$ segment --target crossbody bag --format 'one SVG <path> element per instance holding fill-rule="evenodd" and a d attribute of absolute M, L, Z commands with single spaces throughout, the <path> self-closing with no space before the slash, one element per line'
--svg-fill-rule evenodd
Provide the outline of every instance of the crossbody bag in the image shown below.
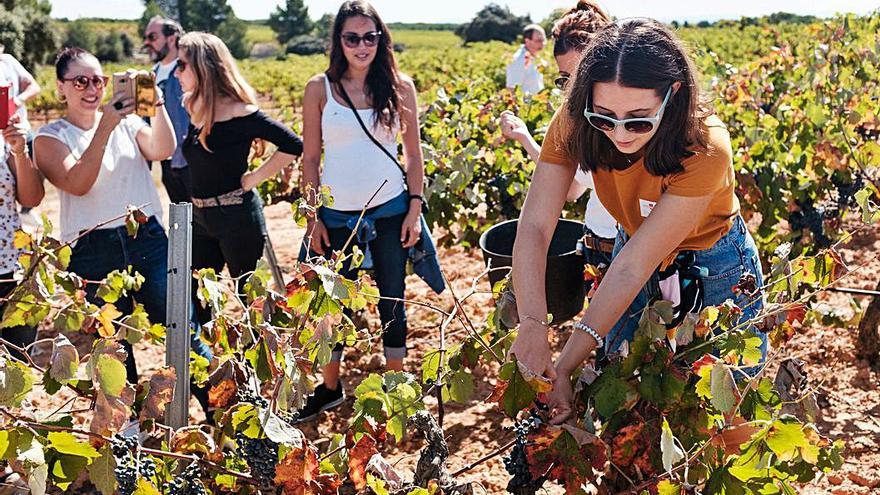
<path fill-rule="evenodd" d="M 386 149 L 373 135 L 369 130 L 340 81 L 337 85 L 341 95 L 348 106 L 352 111 L 356 119 L 364 132 L 374 145 L 378 148 L 395 163 L 400 170 L 403 176 L 405 187 L 409 195 L 408 176 L 406 170 L 395 156 Z M 423 196 L 419 196 L 421 204 L 421 210 L 423 214 L 428 212 L 427 202 Z M 334 82 L 329 78 L 329 75 L 325 74 L 325 75 L 332 84 Z M 326 97 L 332 98 L 332 94 Z"/>

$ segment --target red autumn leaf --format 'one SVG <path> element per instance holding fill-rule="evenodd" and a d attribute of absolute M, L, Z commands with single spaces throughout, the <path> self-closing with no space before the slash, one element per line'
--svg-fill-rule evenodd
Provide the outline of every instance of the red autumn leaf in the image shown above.
<path fill-rule="evenodd" d="M 696 361 L 692 365 L 692 369 L 693 373 L 699 376 L 701 369 L 705 366 L 713 366 L 717 359 L 713 356 L 709 354 L 705 354 L 703 357 Z"/>
<path fill-rule="evenodd" d="M 111 436 L 119 432 L 129 419 L 131 412 L 131 408 L 134 402 L 135 396 L 134 388 L 126 385 L 119 397 L 112 397 L 105 394 L 102 390 L 98 389 L 96 395 L 94 410 L 90 427 L 91 432 L 107 436 Z"/>
<path fill-rule="evenodd" d="M 143 407 L 140 414 L 140 421 L 145 421 L 151 419 L 162 419 L 165 413 L 166 407 L 173 399 L 174 389 L 176 381 L 176 373 L 174 368 L 169 366 L 157 370 L 151 378 L 149 384 L 149 391 L 144 401 Z"/>
<path fill-rule="evenodd" d="M 806 314 L 806 305 L 797 303 L 799 304 L 794 304 L 787 310 L 786 315 L 786 321 L 792 324 L 797 323 L 801 323 L 804 321 Z"/>
<path fill-rule="evenodd" d="M 302 447 L 294 447 L 276 467 L 275 483 L 281 486 L 283 495 L 335 495 L 342 483 L 336 475 L 320 475 L 319 464 L 315 451 L 307 444 Z"/>
<path fill-rule="evenodd" d="M 367 482 L 366 475 L 366 469 L 367 465 L 374 454 L 378 453 L 376 442 L 373 437 L 367 434 L 363 434 L 360 439 L 349 451 L 349 478 L 352 482 L 358 491 L 363 490 L 366 486 Z"/>
<path fill-rule="evenodd" d="M 502 380 L 497 380 L 494 388 L 490 396 L 485 399 L 485 402 L 490 403 L 496 403 L 503 408 L 503 405 L 501 401 L 504 395 L 509 384 L 509 382 Z"/>
<path fill-rule="evenodd" d="M 230 379 L 225 379 L 210 388 L 208 394 L 208 399 L 210 407 L 221 408 L 226 407 L 236 395 L 237 391 L 237 386 L 234 380 Z"/>

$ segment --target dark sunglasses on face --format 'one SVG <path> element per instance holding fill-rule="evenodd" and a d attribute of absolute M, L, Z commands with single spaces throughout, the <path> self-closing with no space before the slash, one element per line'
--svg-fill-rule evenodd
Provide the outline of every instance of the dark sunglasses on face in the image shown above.
<path fill-rule="evenodd" d="M 98 90 L 103 89 L 107 84 L 109 80 L 109 76 L 101 76 L 97 75 L 91 76 L 80 75 L 71 78 L 61 79 L 65 82 L 71 82 L 74 88 L 79 91 L 83 91 L 87 89 L 90 83 Z"/>
<path fill-rule="evenodd" d="M 187 67 L 188 67 L 188 63 L 181 60 L 177 61 L 176 71 L 181 73 L 185 71 L 186 71 Z"/>
<path fill-rule="evenodd" d="M 554 83 L 557 88 L 561 90 L 563 90 L 567 84 L 571 76 L 567 75 L 561 75 L 554 79 Z"/>
<path fill-rule="evenodd" d="M 377 45 L 381 37 L 382 33 L 381 31 L 374 31 L 363 34 L 362 36 L 351 32 L 342 33 L 341 38 L 346 47 L 351 48 L 357 48 L 362 40 L 365 47 L 373 47 Z"/>
<path fill-rule="evenodd" d="M 157 40 L 159 37 L 158 33 L 152 32 L 151 33 L 145 34 L 143 38 L 145 42 L 150 41 L 148 42 L 153 42 Z"/>
<path fill-rule="evenodd" d="M 589 102 L 583 113 L 593 127 L 601 131 L 608 132 L 614 131 L 616 127 L 622 125 L 629 132 L 636 134 L 644 134 L 650 132 L 660 121 L 672 91 L 670 86 L 660 107 L 654 117 L 632 118 L 619 120 L 612 117 L 589 111 Z"/>

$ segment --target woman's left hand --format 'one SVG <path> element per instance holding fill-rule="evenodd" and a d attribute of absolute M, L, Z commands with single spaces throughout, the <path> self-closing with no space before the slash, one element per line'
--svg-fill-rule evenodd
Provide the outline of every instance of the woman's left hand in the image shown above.
<path fill-rule="evenodd" d="M 570 375 L 565 373 L 561 370 L 557 370 L 557 377 L 554 383 L 553 390 L 547 394 L 547 404 L 549 408 L 550 416 L 550 424 L 556 425 L 560 425 L 570 418 L 574 410 L 573 405 L 573 392 Z"/>
<path fill-rule="evenodd" d="M 409 211 L 404 219 L 401 229 L 401 243 L 403 248 L 409 248 L 415 245 L 421 236 L 420 203 L 414 203 L 414 205 L 410 207 Z"/>
<path fill-rule="evenodd" d="M 258 184 L 258 180 L 253 172 L 247 172 L 242 175 L 240 182 L 241 184 L 241 188 L 246 192 L 251 190 L 255 188 Z"/>
<path fill-rule="evenodd" d="M 3 139 L 10 147 L 13 153 L 21 154 L 26 147 L 26 139 L 28 131 L 26 127 L 20 121 L 20 117 L 16 115 L 11 118 L 7 127 L 2 131 Z"/>

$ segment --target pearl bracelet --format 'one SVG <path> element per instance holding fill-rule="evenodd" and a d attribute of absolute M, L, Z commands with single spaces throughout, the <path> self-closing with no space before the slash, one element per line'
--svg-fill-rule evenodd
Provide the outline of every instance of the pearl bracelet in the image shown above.
<path fill-rule="evenodd" d="M 604 347 L 604 339 L 600 336 L 596 330 L 582 322 L 578 322 L 574 324 L 574 328 L 582 331 L 586 333 L 594 338 L 599 348 Z"/>

